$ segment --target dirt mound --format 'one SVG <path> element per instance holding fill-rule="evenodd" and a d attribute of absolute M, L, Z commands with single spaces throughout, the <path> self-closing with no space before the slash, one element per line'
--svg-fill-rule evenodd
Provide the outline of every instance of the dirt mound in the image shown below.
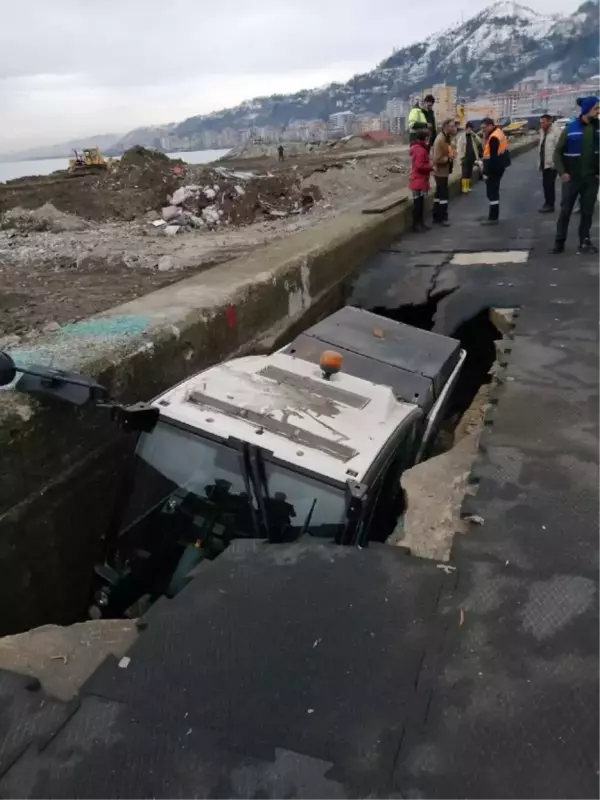
<path fill-rule="evenodd" d="M 102 194 L 106 215 L 104 219 L 119 219 L 132 220 L 151 210 L 157 210 L 163 205 L 167 194 L 174 192 L 180 184 L 184 166 L 182 161 L 170 159 L 162 153 L 137 146 L 125 152 L 115 167 L 98 187 Z"/>
<path fill-rule="evenodd" d="M 13 229 L 20 232 L 43 232 L 47 231 L 57 233 L 61 232 L 86 230 L 91 226 L 87 221 L 77 216 L 61 212 L 48 202 L 39 208 L 31 210 L 18 207 L 9 210 L 0 218 L 0 228 L 7 230 Z"/>
<path fill-rule="evenodd" d="M 125 152 L 115 167 L 97 175 L 74 176 L 66 172 L 18 184 L 7 184 L 0 189 L 0 212 L 19 207 L 26 209 L 37 209 L 49 203 L 59 211 L 93 221 L 123 220 L 130 221 L 153 209 L 159 209 L 164 203 L 166 195 L 174 191 L 181 182 L 182 162 L 172 160 L 161 153 L 140 147 L 135 147 Z"/>
<path fill-rule="evenodd" d="M 280 143 L 266 142 L 258 142 L 250 141 L 236 147 L 229 151 L 226 155 L 221 157 L 218 161 L 225 162 L 234 160 L 245 159 L 270 158 L 278 159 L 278 150 L 279 144 L 283 144 L 285 157 L 294 157 L 303 156 L 327 150 L 328 146 L 328 142 L 312 141 L 285 141 Z"/>
<path fill-rule="evenodd" d="M 174 163 L 183 163 L 180 159 L 176 162 L 160 151 L 153 150 L 137 145 L 124 152 L 122 156 L 117 163 L 117 171 L 122 174 L 129 173 L 133 171 L 144 172 L 148 170 L 151 165 L 158 167 L 168 168 Z"/>

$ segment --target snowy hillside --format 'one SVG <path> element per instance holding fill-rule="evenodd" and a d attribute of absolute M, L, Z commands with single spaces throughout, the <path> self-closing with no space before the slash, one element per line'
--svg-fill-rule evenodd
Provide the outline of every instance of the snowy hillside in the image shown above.
<path fill-rule="evenodd" d="M 430 83 L 436 82 L 438 76 L 450 70 L 456 75 L 455 80 L 466 88 L 474 84 L 485 84 L 495 72 L 502 74 L 506 68 L 512 73 L 537 55 L 537 43 L 548 35 L 560 19 L 556 17 L 538 15 L 530 9 L 513 2 L 502 2 L 485 10 L 464 24 L 434 36 L 426 44 L 410 46 L 408 59 L 406 50 L 399 51 L 381 65 L 383 69 L 395 69 L 399 78 L 411 84 L 428 79 Z"/>

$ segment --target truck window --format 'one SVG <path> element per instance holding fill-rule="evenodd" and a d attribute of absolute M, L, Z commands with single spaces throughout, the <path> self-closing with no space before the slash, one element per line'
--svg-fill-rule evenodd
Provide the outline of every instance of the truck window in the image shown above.
<path fill-rule="evenodd" d="M 234 520 L 238 535 L 252 535 L 253 531 L 248 497 L 238 452 L 224 445 L 169 425 L 159 424 L 152 433 L 143 435 L 139 441 L 134 460 L 133 486 L 120 529 L 123 532 L 151 516 L 156 523 L 156 513 L 164 514 L 169 510 L 167 502 L 183 512 L 197 525 L 201 525 L 203 517 L 216 510 L 227 514 L 230 522 Z"/>
<path fill-rule="evenodd" d="M 346 496 L 344 488 L 336 487 L 283 466 L 265 462 L 270 511 L 270 516 L 279 528 L 283 540 L 295 539 L 306 527 L 306 533 L 313 536 L 333 538 L 345 524 L 346 510 Z"/>

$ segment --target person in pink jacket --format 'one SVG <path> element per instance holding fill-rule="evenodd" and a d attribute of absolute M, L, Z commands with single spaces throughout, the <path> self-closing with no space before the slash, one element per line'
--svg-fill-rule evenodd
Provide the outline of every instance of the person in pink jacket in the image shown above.
<path fill-rule="evenodd" d="M 425 199 L 430 187 L 430 177 L 433 167 L 430 160 L 428 145 L 428 130 L 418 130 L 414 141 L 410 144 L 411 169 L 409 187 L 412 192 L 412 208 L 413 222 L 412 231 L 417 232 L 423 232 L 430 229 L 424 222 L 424 215 Z"/>

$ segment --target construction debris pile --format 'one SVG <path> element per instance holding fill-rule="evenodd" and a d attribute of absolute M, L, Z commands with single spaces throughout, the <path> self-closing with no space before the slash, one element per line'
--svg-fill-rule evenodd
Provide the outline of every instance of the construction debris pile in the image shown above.
<path fill-rule="evenodd" d="M 275 219 L 303 213 L 323 197 L 317 186 L 302 186 L 298 175 L 285 173 L 258 175 L 248 172 L 240 172 L 218 167 L 200 170 L 198 176 L 202 181 L 180 186 L 167 198 L 168 204 L 162 208 L 159 218 L 152 221 L 156 227 L 162 227 L 167 235 L 173 235 L 186 228 L 205 228 L 211 231 L 222 225 L 241 226 L 251 224 L 260 219 Z"/>
<path fill-rule="evenodd" d="M 243 226 L 262 219 L 273 219 L 303 213 L 322 197 L 320 189 L 303 184 L 301 175 L 294 169 L 262 174 L 186 164 L 156 151 L 135 147 L 125 153 L 113 167 L 100 174 L 75 175 L 66 173 L 54 173 L 46 178 L 26 179 L 11 182 L 0 188 L 0 214 L 16 208 L 30 210 L 50 205 L 55 210 L 93 222 L 130 221 L 149 218 L 171 235 L 184 228 L 201 228 L 212 230 L 224 225 Z M 35 220 L 24 220 L 26 226 L 35 229 Z"/>

